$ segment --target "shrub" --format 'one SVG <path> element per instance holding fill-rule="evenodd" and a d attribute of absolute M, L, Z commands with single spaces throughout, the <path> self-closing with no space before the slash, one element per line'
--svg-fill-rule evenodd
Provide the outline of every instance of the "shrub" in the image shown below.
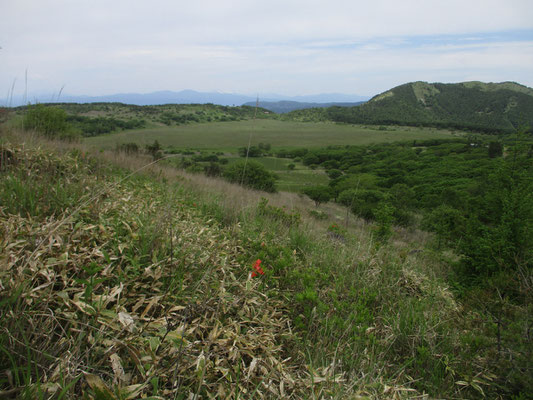
<path fill-rule="evenodd" d="M 343 174 L 341 170 L 337 169 L 327 170 L 326 172 L 330 179 L 335 179 L 339 177 Z"/>
<path fill-rule="evenodd" d="M 284 224 L 291 226 L 300 224 L 301 218 L 300 214 L 296 211 L 292 213 L 287 212 L 285 209 L 279 207 L 273 206 L 268 204 L 268 199 L 264 198 L 261 198 L 258 207 L 259 214 L 281 222 Z"/>
<path fill-rule="evenodd" d="M 257 162 L 249 160 L 246 162 L 245 160 L 241 160 L 227 166 L 223 173 L 224 178 L 231 182 L 242 184 L 251 188 L 268 192 L 276 192 L 275 182 L 277 178 L 275 174 L 269 171 L 261 164 Z"/>
<path fill-rule="evenodd" d="M 41 104 L 38 104 L 33 106 L 29 106 L 24 117 L 24 125 L 25 129 L 33 129 L 43 134 L 48 137 L 66 137 L 69 126 L 67 122 L 67 115 L 65 111 L 61 109 L 53 107 L 48 107 Z"/>
<path fill-rule="evenodd" d="M 328 214 L 322 211 L 318 210 L 309 210 L 309 215 L 315 219 L 320 220 L 324 220 L 328 219 Z"/>
<path fill-rule="evenodd" d="M 260 148 L 255 146 L 252 146 L 248 148 L 246 147 L 242 147 L 238 149 L 239 155 L 242 157 L 261 157 L 264 151 Z"/>
<path fill-rule="evenodd" d="M 158 141 L 154 140 L 153 144 L 145 146 L 146 150 L 148 154 L 152 155 L 153 159 L 156 160 L 162 158 L 162 151 L 161 153 L 162 148 Z"/>
<path fill-rule="evenodd" d="M 128 143 L 124 143 L 116 146 L 116 152 L 123 152 L 127 154 L 137 154 L 139 151 L 139 146 L 134 142 L 130 142 Z"/>
<path fill-rule="evenodd" d="M 222 175 L 222 168 L 219 163 L 214 162 L 210 162 L 209 165 L 204 166 L 204 171 L 205 175 L 215 177 L 213 176 L 218 176 Z"/>
<path fill-rule="evenodd" d="M 389 239 L 392 234 L 391 225 L 394 219 L 393 214 L 394 211 L 392 206 L 382 202 L 377 206 L 373 212 L 377 225 L 374 231 L 376 237 L 380 242 L 385 243 Z"/>

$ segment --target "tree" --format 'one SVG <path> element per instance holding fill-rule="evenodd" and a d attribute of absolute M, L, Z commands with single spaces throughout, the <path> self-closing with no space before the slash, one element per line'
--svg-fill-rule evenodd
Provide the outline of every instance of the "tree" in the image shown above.
<path fill-rule="evenodd" d="M 343 175 L 342 171 L 338 169 L 332 169 L 327 171 L 326 172 L 330 179 L 335 179 Z"/>
<path fill-rule="evenodd" d="M 501 142 L 491 141 L 489 144 L 488 150 L 488 154 L 490 158 L 502 157 L 503 153 L 503 145 Z"/>
<path fill-rule="evenodd" d="M 248 148 L 246 147 L 242 147 L 238 149 L 239 155 L 242 157 L 261 157 L 263 153 L 262 149 L 258 147 L 254 146 L 252 146 Z"/>
<path fill-rule="evenodd" d="M 447 205 L 441 205 L 441 206 L 434 208 L 430 213 L 425 215 L 422 221 L 422 227 L 425 229 L 436 233 L 438 242 L 438 246 L 440 249 L 442 241 L 447 242 L 454 240 L 458 240 L 460 238 L 464 223 L 464 220 L 461 214 L 458 210 Z"/>
<path fill-rule="evenodd" d="M 350 189 L 340 193 L 338 201 L 343 204 L 351 208 L 351 210 L 354 214 L 369 220 L 375 219 L 374 211 L 377 206 L 384 198 L 384 196 L 382 192 L 376 190 L 358 189 L 359 190 Z"/>
<path fill-rule="evenodd" d="M 465 278 L 477 281 L 482 281 L 488 277 L 506 274 L 533 267 L 533 161 L 528 155 L 526 146 L 520 145 L 517 139 L 517 143 L 512 147 L 506 157 L 499 160 L 499 169 L 495 174 L 489 175 L 484 185 L 483 202 L 477 213 L 470 216 L 465 233 L 465 237 L 458 247 L 463 256 L 462 269 Z"/>
<path fill-rule="evenodd" d="M 320 164 L 320 160 L 315 154 L 311 153 L 307 153 L 303 158 L 303 163 L 306 165 Z"/>
<path fill-rule="evenodd" d="M 413 208 L 413 202 L 416 196 L 413 190 L 405 184 L 401 183 L 395 183 L 390 189 L 391 200 L 393 205 L 398 208 L 407 208 L 405 209 Z"/>
<path fill-rule="evenodd" d="M 249 160 L 247 161 L 241 160 L 227 166 L 223 173 L 224 178 L 231 182 L 241 184 L 251 188 L 268 192 L 276 192 L 275 184 L 277 177 L 275 174 L 269 171 L 261 164 L 257 162 Z"/>
<path fill-rule="evenodd" d="M 316 186 L 305 189 L 303 193 L 309 197 L 309 198 L 315 202 L 316 207 L 318 207 L 320 203 L 327 202 L 332 196 L 330 188 L 326 186 Z"/>

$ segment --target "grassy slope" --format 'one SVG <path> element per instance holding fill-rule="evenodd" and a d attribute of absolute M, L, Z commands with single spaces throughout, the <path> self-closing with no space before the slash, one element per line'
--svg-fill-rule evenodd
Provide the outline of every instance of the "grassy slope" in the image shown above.
<path fill-rule="evenodd" d="M 297 192 L 301 192 L 302 189 L 308 186 L 321 185 L 328 185 L 329 179 L 324 170 L 313 170 L 304 165 L 300 162 L 295 162 L 291 159 L 285 159 L 274 157 L 258 157 L 253 159 L 266 167 L 270 171 L 274 172 L 279 178 L 276 183 L 276 188 L 280 191 Z M 291 171 L 286 167 L 290 164 L 295 164 L 295 169 Z M 232 158 L 228 158 L 230 163 L 238 160 L 242 160 L 242 158 Z"/>
<path fill-rule="evenodd" d="M 298 197 L 285 194 L 269 195 L 269 205 L 259 206 L 261 194 L 202 177 L 187 176 L 165 168 L 153 170 L 153 176 L 126 177 L 126 170 L 112 168 L 79 151 L 60 152 L 9 143 L 2 145 L 10 155 L 2 165 L 1 215 L 2 229 L 0 278 L 2 285 L 0 359 L 3 369 L 9 369 L 13 378 L 0 380 L 0 390 L 13 391 L 28 398 L 49 398 L 51 392 L 69 397 L 116 398 L 151 396 L 183 399 L 195 394 L 247 398 L 306 398 L 411 397 L 427 393 L 432 397 L 476 397 L 480 390 L 490 391 L 489 370 L 465 342 L 465 338 L 476 334 L 475 317 L 459 306 L 443 282 L 447 265 L 421 247 L 423 241 L 418 234 L 398 230 L 389 245 L 378 246 L 373 240 L 371 227 L 358 224 L 336 229 L 335 236 L 326 232 L 332 221 L 315 221 L 305 216 L 314 207 Z M 147 163 L 142 159 L 112 156 L 113 162 L 133 169 Z M 248 279 L 254 260 L 263 259 L 264 277 Z"/>
<path fill-rule="evenodd" d="M 428 138 L 442 138 L 451 136 L 450 131 L 398 127 L 393 131 L 380 131 L 359 126 L 343 125 L 338 125 L 330 123 L 310 123 L 290 122 L 267 119 L 254 121 L 250 120 L 231 122 L 199 124 L 154 128 L 121 132 L 116 134 L 95 137 L 85 139 L 85 143 L 91 147 L 110 149 L 121 143 L 135 142 L 143 146 L 157 140 L 164 146 L 171 146 L 181 148 L 192 148 L 233 151 L 240 147 L 247 146 L 251 134 L 253 146 L 261 142 L 270 143 L 274 148 L 293 147 L 321 147 L 329 145 L 361 145 L 380 142 L 391 142 L 401 140 L 410 140 Z"/>

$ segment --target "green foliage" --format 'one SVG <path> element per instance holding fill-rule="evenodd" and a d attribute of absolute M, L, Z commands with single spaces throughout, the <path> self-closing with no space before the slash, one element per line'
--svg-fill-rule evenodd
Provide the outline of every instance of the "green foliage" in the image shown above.
<path fill-rule="evenodd" d="M 340 198 L 346 201 L 350 200 L 351 209 L 353 213 L 362 217 L 368 220 L 373 220 L 376 216 L 375 211 L 379 204 L 384 199 L 384 195 L 381 191 L 364 189 L 362 190 L 350 191 L 347 193 L 341 193 Z"/>
<path fill-rule="evenodd" d="M 385 203 L 380 203 L 376 208 L 373 213 L 377 224 L 377 228 L 375 229 L 375 233 L 378 240 L 382 243 L 386 243 L 392 234 L 391 227 L 393 220 L 394 222 L 393 211 L 393 207 Z"/>
<path fill-rule="evenodd" d="M 279 221 L 286 226 L 300 225 L 301 220 L 301 216 L 297 211 L 289 212 L 283 208 L 274 206 L 268 204 L 268 199 L 262 197 L 258 205 L 258 213 L 263 216 Z"/>
<path fill-rule="evenodd" d="M 326 171 L 326 172 L 330 179 L 334 179 L 338 178 L 343 175 L 342 171 L 338 169 L 333 169 Z"/>
<path fill-rule="evenodd" d="M 533 96 L 530 90 L 519 85 L 511 86 L 504 84 L 492 87 L 489 91 L 481 83 L 479 87 L 466 84 L 449 84 L 416 82 L 401 85 L 375 97 L 362 105 L 354 107 L 330 107 L 326 109 L 299 110 L 289 113 L 286 118 L 297 120 L 327 120 L 344 123 L 356 124 L 427 126 L 433 127 L 468 130 L 487 133 L 498 132 L 512 132 L 524 123 L 533 126 L 533 121 L 530 110 L 533 109 Z M 382 126 L 378 129 L 387 129 Z"/>
<path fill-rule="evenodd" d="M 324 212 L 319 210 L 314 210 L 312 209 L 308 211 L 308 212 L 310 216 L 317 220 L 324 220 L 328 219 L 328 214 Z"/>
<path fill-rule="evenodd" d="M 249 148 L 247 147 L 242 147 L 238 149 L 238 152 L 241 157 L 261 157 L 263 154 L 263 149 L 259 147 L 255 146 L 250 146 Z"/>
<path fill-rule="evenodd" d="M 250 160 L 240 160 L 227 166 L 224 170 L 223 175 L 228 181 L 235 183 L 242 184 L 251 188 L 268 192 L 276 192 L 275 182 L 277 178 L 276 175 L 270 172 L 260 163 Z"/>
<path fill-rule="evenodd" d="M 513 146 L 508 156 L 500 162 L 496 171 L 488 176 L 483 184 L 484 193 L 482 207 L 477 213 L 470 216 L 465 232 L 464 240 L 460 242 L 459 249 L 464 256 L 462 264 L 462 272 L 472 279 L 481 281 L 485 277 L 507 271 L 516 271 L 522 268 L 532 268 L 533 255 L 533 161 L 527 152 L 527 146 L 518 144 Z"/>
<path fill-rule="evenodd" d="M 221 176 L 223 172 L 223 170 L 220 164 L 216 162 L 210 162 L 208 165 L 204 166 L 204 171 L 205 175 L 213 177 Z"/>
<path fill-rule="evenodd" d="M 25 129 L 35 130 L 43 134 L 48 137 L 66 138 L 68 136 L 69 125 L 67 122 L 67 115 L 65 111 L 56 107 L 46 106 L 42 104 L 37 104 L 28 107 L 25 113 L 23 122 Z"/>
<path fill-rule="evenodd" d="M 438 240 L 438 247 L 440 247 L 442 242 L 447 243 L 452 243 L 460 238 L 461 238 L 465 223 L 464 218 L 459 210 L 446 205 L 440 205 L 424 216 L 422 223 L 422 227 L 427 230 L 436 233 Z"/>
<path fill-rule="evenodd" d="M 304 189 L 303 193 L 309 197 L 310 199 L 314 201 L 317 208 L 321 202 L 322 203 L 329 201 L 331 199 L 332 195 L 330 188 L 327 186 L 315 186 L 308 188 Z"/>
<path fill-rule="evenodd" d="M 261 142 L 258 144 L 258 148 L 266 152 L 269 152 L 271 149 L 271 144 L 269 143 L 265 143 Z"/>
<path fill-rule="evenodd" d="M 499 157 L 503 155 L 503 144 L 500 142 L 493 141 L 489 142 L 488 150 L 488 154 L 490 158 L 492 158 Z"/>
<path fill-rule="evenodd" d="M 74 128 L 80 130 L 84 137 L 89 137 L 113 132 L 117 130 L 138 129 L 146 126 L 146 121 L 142 119 L 123 120 L 112 117 L 91 117 L 76 115 L 68 115 L 66 119 Z"/>
<path fill-rule="evenodd" d="M 155 141 L 151 144 L 145 146 L 147 153 L 151 155 L 152 156 L 154 160 L 158 159 L 162 157 L 162 148 L 160 144 L 157 140 L 153 140 Z"/>

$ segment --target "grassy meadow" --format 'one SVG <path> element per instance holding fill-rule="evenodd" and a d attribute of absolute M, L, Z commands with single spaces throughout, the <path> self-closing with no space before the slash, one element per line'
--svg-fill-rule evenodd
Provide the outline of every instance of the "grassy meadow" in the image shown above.
<path fill-rule="evenodd" d="M 452 137 L 452 131 L 427 128 L 401 127 L 387 127 L 385 131 L 375 127 L 367 127 L 355 125 L 345 125 L 330 123 L 314 123 L 283 121 L 271 119 L 250 120 L 193 124 L 173 126 L 160 126 L 143 129 L 123 131 L 109 135 L 96 136 L 84 139 L 85 144 L 94 148 L 112 149 L 118 144 L 133 142 L 143 146 L 152 143 L 155 139 L 164 147 L 188 148 L 218 151 L 235 152 L 237 148 L 247 146 L 251 136 L 251 144 L 270 143 L 274 149 L 283 148 L 305 147 L 312 148 L 334 145 L 363 145 L 376 143 Z"/>
<path fill-rule="evenodd" d="M 228 158 L 230 162 L 236 160 L 237 149 L 252 144 L 267 143 L 271 145 L 273 150 L 296 148 L 318 148 L 333 145 L 366 145 L 376 143 L 388 143 L 400 141 L 450 138 L 457 134 L 450 131 L 430 128 L 402 127 L 388 127 L 381 131 L 377 126 L 370 127 L 319 122 L 296 122 L 273 119 L 249 119 L 239 121 L 199 123 L 167 126 L 161 125 L 144 129 L 128 130 L 106 135 L 102 135 L 84 138 L 84 144 L 95 149 L 111 150 L 122 144 L 135 143 L 143 148 L 157 140 L 164 149 L 191 149 L 210 152 L 224 153 L 224 158 Z M 304 188 L 309 186 L 326 184 L 329 180 L 323 170 L 312 170 L 301 163 L 272 157 L 258 157 L 253 159 L 258 161 L 271 171 L 278 175 L 277 188 L 282 191 L 299 192 Z M 292 172 L 286 167 L 292 162 L 297 167 Z"/>

